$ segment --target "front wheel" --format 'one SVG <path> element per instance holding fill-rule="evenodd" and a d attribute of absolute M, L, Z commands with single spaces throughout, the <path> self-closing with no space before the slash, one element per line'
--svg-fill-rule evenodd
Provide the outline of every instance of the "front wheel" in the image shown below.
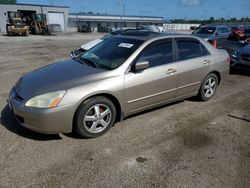
<path fill-rule="evenodd" d="M 104 97 L 94 97 L 87 100 L 80 105 L 76 113 L 75 118 L 75 128 L 79 135 L 83 137 L 90 138 L 94 138 L 102 135 L 106 133 L 111 127 L 114 123 L 116 118 L 116 110 L 114 104 L 108 99 Z"/>
<path fill-rule="evenodd" d="M 212 73 L 213 74 L 210 74 L 205 78 L 199 91 L 198 97 L 203 101 L 206 101 L 212 98 L 214 95 L 217 89 L 218 83 L 218 79 L 216 75 Z"/>

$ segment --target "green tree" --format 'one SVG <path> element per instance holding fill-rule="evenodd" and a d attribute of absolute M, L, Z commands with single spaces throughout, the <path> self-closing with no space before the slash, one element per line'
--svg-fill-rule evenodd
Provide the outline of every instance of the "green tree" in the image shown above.
<path fill-rule="evenodd" d="M 16 2 L 16 0 L 0 0 L 0 3 L 8 3 L 15 4 Z"/>

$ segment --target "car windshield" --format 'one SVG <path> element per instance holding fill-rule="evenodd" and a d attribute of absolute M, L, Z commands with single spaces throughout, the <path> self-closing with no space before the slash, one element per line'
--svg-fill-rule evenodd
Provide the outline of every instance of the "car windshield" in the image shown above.
<path fill-rule="evenodd" d="M 213 34 L 215 32 L 216 28 L 214 27 L 202 27 L 200 28 L 194 33 L 199 34 Z"/>
<path fill-rule="evenodd" d="M 115 69 L 125 62 L 126 59 L 144 42 L 141 40 L 133 39 L 118 37 L 112 37 L 106 40 L 105 40 L 89 50 L 80 57 L 80 60 L 93 65 L 95 67 L 111 70 Z"/>

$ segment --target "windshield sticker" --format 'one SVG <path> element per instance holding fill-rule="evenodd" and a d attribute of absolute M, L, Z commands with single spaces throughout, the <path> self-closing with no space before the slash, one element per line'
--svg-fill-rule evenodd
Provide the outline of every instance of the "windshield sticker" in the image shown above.
<path fill-rule="evenodd" d="M 126 43 L 123 43 L 119 44 L 119 47 L 128 48 L 130 48 L 134 46 L 134 44 Z"/>

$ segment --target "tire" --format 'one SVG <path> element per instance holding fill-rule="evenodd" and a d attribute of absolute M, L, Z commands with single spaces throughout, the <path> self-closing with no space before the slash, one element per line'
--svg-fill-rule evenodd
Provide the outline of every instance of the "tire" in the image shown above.
<path fill-rule="evenodd" d="M 76 112 L 75 117 L 74 127 L 77 133 L 81 136 L 87 138 L 93 138 L 98 137 L 104 134 L 112 127 L 115 122 L 116 116 L 116 110 L 114 104 L 108 99 L 104 97 L 93 97 L 83 102 L 78 108 Z"/>
<path fill-rule="evenodd" d="M 212 73 L 208 75 L 204 80 L 199 91 L 198 95 L 199 99 L 203 101 L 207 101 L 211 99 L 214 95 L 217 89 L 218 85 L 218 77 L 214 74 Z"/>

